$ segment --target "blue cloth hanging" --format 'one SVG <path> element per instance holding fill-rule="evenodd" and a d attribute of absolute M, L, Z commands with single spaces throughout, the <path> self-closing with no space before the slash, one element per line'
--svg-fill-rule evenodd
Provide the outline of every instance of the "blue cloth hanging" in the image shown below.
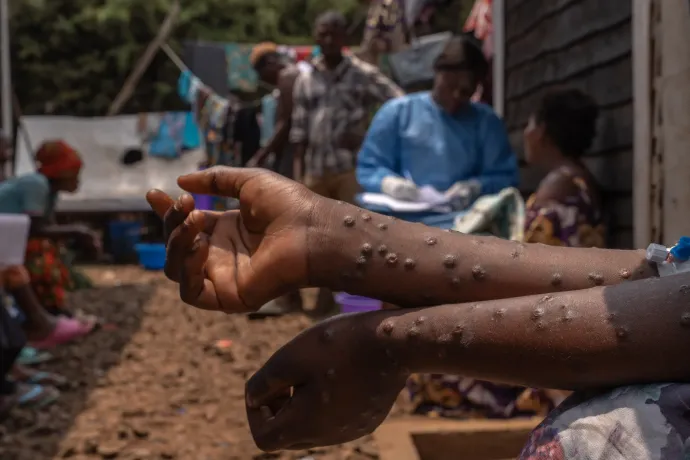
<path fill-rule="evenodd" d="M 170 159 L 179 157 L 180 153 L 185 149 L 193 149 L 198 148 L 201 144 L 201 139 L 198 127 L 195 122 L 193 113 L 189 112 L 170 112 L 163 115 L 161 119 L 157 133 L 150 142 L 149 151 L 149 155 Z"/>
<path fill-rule="evenodd" d="M 261 146 L 265 147 L 274 134 L 275 129 L 277 105 L 277 97 L 273 94 L 268 94 L 263 97 L 261 103 L 262 109 L 261 116 L 262 114 L 261 131 Z"/>

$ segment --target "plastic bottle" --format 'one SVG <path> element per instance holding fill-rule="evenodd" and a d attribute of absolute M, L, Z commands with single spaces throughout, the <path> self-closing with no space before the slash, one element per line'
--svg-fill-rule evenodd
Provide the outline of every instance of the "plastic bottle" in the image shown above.
<path fill-rule="evenodd" d="M 676 245 L 671 248 L 668 248 L 662 245 L 653 243 L 648 246 L 646 258 L 650 262 L 656 263 L 660 277 L 662 277 L 690 271 L 690 237 L 682 237 Z"/>

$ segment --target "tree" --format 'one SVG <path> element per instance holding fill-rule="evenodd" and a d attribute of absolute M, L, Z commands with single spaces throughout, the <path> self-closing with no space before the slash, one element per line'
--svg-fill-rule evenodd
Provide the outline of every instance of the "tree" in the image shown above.
<path fill-rule="evenodd" d="M 14 87 L 26 114 L 42 114 L 48 111 L 63 115 L 102 116 L 120 89 L 132 67 L 155 34 L 174 0 L 16 0 L 11 3 L 11 31 Z M 184 40 L 202 40 L 251 43 L 266 40 L 289 44 L 310 44 L 313 21 L 319 13 L 329 9 L 339 9 L 351 20 L 360 9 L 366 7 L 361 0 L 181 0 L 182 10 L 169 42 L 173 49 L 179 50 Z M 134 95 L 124 108 L 125 112 L 170 110 L 184 107 L 176 94 L 176 81 L 180 73 L 166 56 L 160 52 L 141 80 Z"/>

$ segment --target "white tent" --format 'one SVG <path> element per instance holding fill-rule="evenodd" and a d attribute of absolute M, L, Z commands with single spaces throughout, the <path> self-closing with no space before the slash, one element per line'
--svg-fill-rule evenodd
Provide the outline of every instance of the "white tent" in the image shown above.
<path fill-rule="evenodd" d="M 195 171 L 206 155 L 202 149 L 186 152 L 178 159 L 169 160 L 145 156 L 143 161 L 127 166 L 120 161 L 128 149 L 141 148 L 141 141 L 137 129 L 137 115 L 125 115 L 123 116 L 85 118 L 61 116 L 28 116 L 21 118 L 35 149 L 44 141 L 62 139 L 80 152 L 84 161 L 84 167 L 81 177 L 80 189 L 74 194 L 62 193 L 57 207 L 58 211 L 76 211 L 83 212 L 106 211 L 143 211 L 150 210 L 145 200 L 145 193 L 152 188 L 158 188 L 176 197 L 182 192 L 176 185 L 177 176 Z M 24 143 L 18 143 L 16 174 L 26 174 L 35 170 L 32 152 L 28 151 Z"/>

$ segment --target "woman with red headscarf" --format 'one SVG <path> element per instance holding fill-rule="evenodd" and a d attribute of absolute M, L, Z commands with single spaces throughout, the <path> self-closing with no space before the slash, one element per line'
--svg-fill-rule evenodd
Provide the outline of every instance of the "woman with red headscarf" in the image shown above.
<path fill-rule="evenodd" d="M 65 294 L 72 284 L 70 271 L 61 259 L 57 240 L 63 238 L 76 239 L 95 250 L 101 249 L 97 239 L 87 228 L 80 226 L 53 225 L 53 213 L 59 192 L 74 193 L 78 188 L 82 161 L 76 150 L 63 141 L 48 141 L 41 145 L 36 155 L 37 172 L 12 178 L 0 184 L 0 213 L 9 214 L 26 214 L 32 218 L 30 239 L 28 243 L 25 263 L 31 278 L 31 283 L 42 306 L 52 314 L 70 316 L 65 309 Z"/>

